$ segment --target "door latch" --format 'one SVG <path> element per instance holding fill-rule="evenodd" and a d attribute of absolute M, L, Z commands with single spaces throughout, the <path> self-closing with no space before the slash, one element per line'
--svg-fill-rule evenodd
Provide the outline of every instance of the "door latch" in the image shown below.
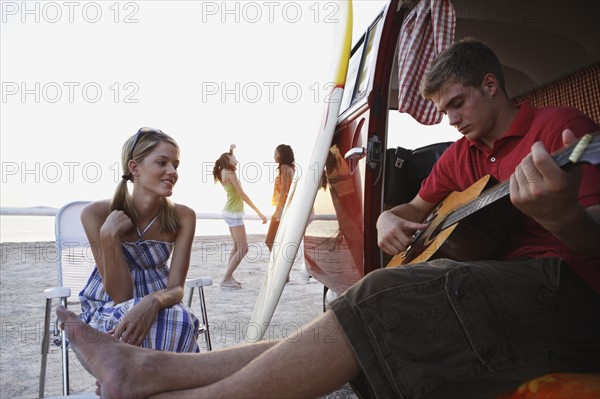
<path fill-rule="evenodd" d="M 368 139 L 367 152 L 367 163 L 371 169 L 376 169 L 381 165 L 382 161 L 382 144 L 377 136 L 373 136 Z"/>

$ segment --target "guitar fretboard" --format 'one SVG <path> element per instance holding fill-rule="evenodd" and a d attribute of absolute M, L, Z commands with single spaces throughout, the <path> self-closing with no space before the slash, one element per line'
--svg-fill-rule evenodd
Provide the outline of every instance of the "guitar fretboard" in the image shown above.
<path fill-rule="evenodd" d="M 443 223 L 442 226 L 442 230 L 453 225 L 463 219 L 471 215 L 477 211 L 505 197 L 509 194 L 509 185 L 507 180 L 494 186 L 487 190 L 478 197 L 462 205 L 450 213 Z"/>
<path fill-rule="evenodd" d="M 510 190 L 509 179 L 490 188 L 477 197 L 465 203 L 448 214 L 441 226 L 442 230 L 455 224 L 479 210 L 509 195 Z M 552 157 L 557 164 L 563 168 L 574 163 L 568 158 L 572 155 L 578 154 L 575 162 L 583 161 L 598 165 L 598 154 L 600 142 L 600 136 L 595 135 L 586 135 L 578 141 L 553 153 Z"/>

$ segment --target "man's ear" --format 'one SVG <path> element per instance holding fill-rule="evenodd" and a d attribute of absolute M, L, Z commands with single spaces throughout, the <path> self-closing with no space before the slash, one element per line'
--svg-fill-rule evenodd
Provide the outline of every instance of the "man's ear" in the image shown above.
<path fill-rule="evenodd" d="M 496 96 L 500 90 L 499 83 L 495 75 L 491 73 L 489 73 L 484 76 L 481 87 L 484 92 L 484 93 L 488 94 L 492 98 Z"/>

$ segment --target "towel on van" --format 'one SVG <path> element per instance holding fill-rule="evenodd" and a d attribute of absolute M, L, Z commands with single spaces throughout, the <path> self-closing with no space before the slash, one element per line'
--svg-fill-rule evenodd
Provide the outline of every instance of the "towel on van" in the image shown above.
<path fill-rule="evenodd" d="M 453 43 L 456 23 L 456 15 L 450 0 L 421 0 L 417 6 L 410 12 L 403 23 L 400 34 L 398 58 L 399 66 L 399 111 L 407 113 L 420 123 L 426 125 L 433 125 L 441 122 L 443 116 L 437 110 L 432 102 L 423 98 L 420 94 L 420 84 L 427 69 L 436 56 Z"/>

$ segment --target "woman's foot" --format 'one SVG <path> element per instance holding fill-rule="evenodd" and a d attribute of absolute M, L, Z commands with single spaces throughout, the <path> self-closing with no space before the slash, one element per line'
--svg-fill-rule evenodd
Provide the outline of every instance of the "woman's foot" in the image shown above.
<path fill-rule="evenodd" d="M 230 289 L 241 289 L 242 287 L 241 283 L 240 283 L 234 279 L 229 279 L 231 280 L 224 280 L 220 283 L 220 287 Z"/>

